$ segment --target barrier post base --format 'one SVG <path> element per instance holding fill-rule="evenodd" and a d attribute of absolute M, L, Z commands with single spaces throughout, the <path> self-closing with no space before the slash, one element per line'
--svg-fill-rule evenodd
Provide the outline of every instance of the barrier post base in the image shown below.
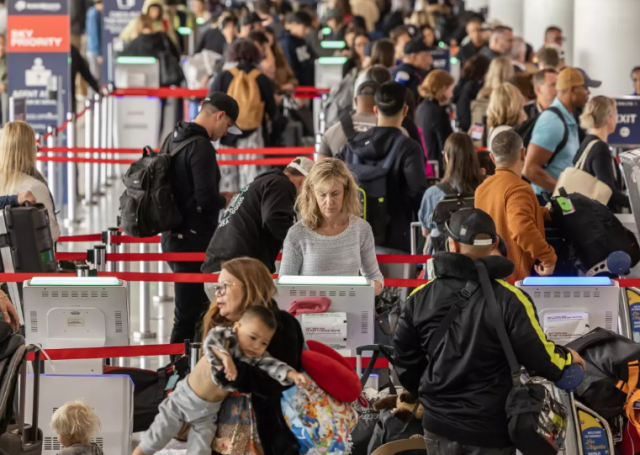
<path fill-rule="evenodd" d="M 140 340 L 155 339 L 158 335 L 154 332 L 134 332 L 133 336 L 135 340 Z"/>

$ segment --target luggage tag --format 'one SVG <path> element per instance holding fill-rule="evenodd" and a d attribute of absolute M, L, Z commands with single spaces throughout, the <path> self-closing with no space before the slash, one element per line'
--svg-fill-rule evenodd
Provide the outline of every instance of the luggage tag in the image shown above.
<path fill-rule="evenodd" d="M 564 197 L 557 197 L 556 200 L 559 206 L 562 211 L 563 215 L 567 215 L 570 214 L 575 213 L 575 209 L 571 201 L 568 199 Z"/>
<path fill-rule="evenodd" d="M 168 380 L 165 389 L 165 391 L 167 391 L 175 389 L 175 387 L 179 379 L 179 375 L 177 374 L 173 374 Z"/>

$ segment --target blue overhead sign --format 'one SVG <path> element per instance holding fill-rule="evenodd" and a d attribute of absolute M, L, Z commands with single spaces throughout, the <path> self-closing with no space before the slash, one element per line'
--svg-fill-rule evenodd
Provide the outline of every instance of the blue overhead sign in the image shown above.
<path fill-rule="evenodd" d="M 630 147 L 636 147 L 640 146 L 640 97 L 620 97 L 615 99 L 617 106 L 618 116 L 617 121 L 617 126 L 615 132 L 608 137 L 608 142 L 611 146 Z"/>

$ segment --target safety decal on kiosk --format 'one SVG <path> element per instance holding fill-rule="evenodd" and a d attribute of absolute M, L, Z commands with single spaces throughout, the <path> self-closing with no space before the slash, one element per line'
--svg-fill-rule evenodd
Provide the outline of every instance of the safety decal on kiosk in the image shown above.
<path fill-rule="evenodd" d="M 636 342 L 640 342 L 640 296 L 635 288 L 626 288 L 627 298 L 628 298 L 630 319 L 633 335 L 633 340 Z"/>
<path fill-rule="evenodd" d="M 607 434 L 604 426 L 600 420 L 582 410 L 578 410 L 577 412 L 580 424 L 582 438 L 583 450 L 584 455 L 611 455 Z"/>

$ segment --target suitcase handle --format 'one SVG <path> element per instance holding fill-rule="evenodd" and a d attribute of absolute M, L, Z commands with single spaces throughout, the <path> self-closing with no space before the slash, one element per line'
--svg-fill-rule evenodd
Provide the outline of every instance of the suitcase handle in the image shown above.
<path fill-rule="evenodd" d="M 25 355 L 25 361 L 22 363 L 20 377 L 19 417 L 18 424 L 18 433 L 22 439 L 22 444 L 25 445 L 38 442 L 39 431 L 38 427 L 39 411 L 39 390 L 41 359 L 41 350 L 39 346 L 32 346 L 27 347 Z M 33 351 L 35 356 L 33 363 L 34 367 L 33 384 L 33 399 L 32 420 L 31 427 L 25 430 L 26 398 L 26 387 L 27 365 L 26 355 Z"/>

